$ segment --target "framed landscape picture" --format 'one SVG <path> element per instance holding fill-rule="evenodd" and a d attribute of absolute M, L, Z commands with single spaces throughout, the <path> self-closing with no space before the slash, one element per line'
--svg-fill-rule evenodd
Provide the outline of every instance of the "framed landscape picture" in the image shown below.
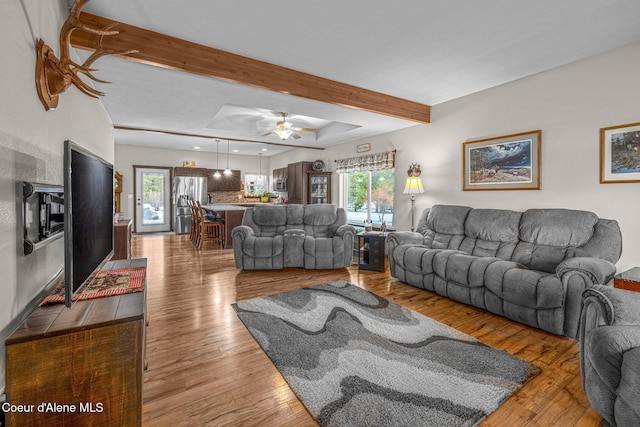
<path fill-rule="evenodd" d="M 471 141 L 463 143 L 463 191 L 490 190 L 539 190 L 541 185 L 540 166 L 541 142 L 541 130 Z"/>
<path fill-rule="evenodd" d="M 640 182 L 640 123 L 631 123 L 633 124 L 622 125 L 604 128 L 600 128 L 600 158 L 601 162 L 600 171 L 600 183 L 636 183 Z"/>

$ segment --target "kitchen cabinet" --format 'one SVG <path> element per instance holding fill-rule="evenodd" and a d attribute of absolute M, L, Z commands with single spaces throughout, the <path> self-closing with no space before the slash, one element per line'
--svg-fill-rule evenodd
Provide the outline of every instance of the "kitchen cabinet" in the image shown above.
<path fill-rule="evenodd" d="M 313 162 L 302 161 L 302 162 L 293 163 L 288 165 L 287 178 L 288 204 L 305 204 L 308 200 L 308 172 L 312 170 Z"/>
<path fill-rule="evenodd" d="M 272 173 L 273 181 L 272 179 L 273 185 L 273 191 L 281 192 L 287 191 L 287 187 L 288 167 L 282 167 L 284 168 L 273 169 Z"/>
<path fill-rule="evenodd" d="M 209 169 L 207 171 L 207 192 L 226 191 L 241 191 L 241 170 L 232 170 L 232 175 L 224 175 L 220 170 L 221 177 L 217 178 L 213 177 L 216 171 L 217 170 Z"/>
<path fill-rule="evenodd" d="M 174 176 L 178 176 L 201 177 L 207 177 L 207 168 L 183 167 L 174 167 Z"/>
<path fill-rule="evenodd" d="M 272 173 L 274 182 L 277 180 L 282 179 L 286 179 L 288 176 L 288 167 L 282 167 L 284 168 L 273 169 Z"/>
<path fill-rule="evenodd" d="M 323 204 L 330 203 L 331 199 L 331 172 L 324 172 L 308 171 L 308 198 L 307 203 L 312 204 Z"/>

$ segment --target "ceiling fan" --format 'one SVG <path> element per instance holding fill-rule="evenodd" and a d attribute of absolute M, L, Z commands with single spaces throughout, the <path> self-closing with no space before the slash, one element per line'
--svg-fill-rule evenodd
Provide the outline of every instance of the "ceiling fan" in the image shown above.
<path fill-rule="evenodd" d="M 292 122 L 288 121 L 287 118 L 288 113 L 284 112 L 279 112 L 282 116 L 282 120 L 277 122 L 275 128 L 260 136 L 267 136 L 273 134 L 277 135 L 283 142 L 291 136 L 295 139 L 299 139 L 302 137 L 296 132 L 312 132 L 316 133 L 320 130 L 316 128 L 309 128 L 295 127 Z"/>

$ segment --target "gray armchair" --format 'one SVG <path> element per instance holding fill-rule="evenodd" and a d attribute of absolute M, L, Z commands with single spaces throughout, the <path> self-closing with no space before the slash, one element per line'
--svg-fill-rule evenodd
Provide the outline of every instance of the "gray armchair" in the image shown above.
<path fill-rule="evenodd" d="M 584 291 L 583 307 L 580 324 L 580 360 L 583 387 L 593 407 L 609 423 L 614 426 L 640 426 L 640 293 L 598 285 Z"/>

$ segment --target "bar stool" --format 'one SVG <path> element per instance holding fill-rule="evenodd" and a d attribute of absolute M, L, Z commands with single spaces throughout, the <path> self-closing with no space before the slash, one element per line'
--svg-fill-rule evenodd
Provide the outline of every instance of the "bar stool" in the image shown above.
<path fill-rule="evenodd" d="M 217 220 L 213 221 L 205 219 L 204 211 L 200 202 L 201 201 L 196 201 L 197 205 L 197 218 L 199 222 L 198 227 L 198 238 L 196 246 L 201 250 L 203 242 L 208 241 L 216 241 L 222 248 L 224 244 L 223 237 L 223 223 Z"/>
<path fill-rule="evenodd" d="M 190 209 L 191 215 L 191 228 L 190 239 L 194 245 L 195 245 L 197 241 L 198 231 L 198 223 L 195 203 L 190 199 L 188 201 L 188 205 Z"/>

